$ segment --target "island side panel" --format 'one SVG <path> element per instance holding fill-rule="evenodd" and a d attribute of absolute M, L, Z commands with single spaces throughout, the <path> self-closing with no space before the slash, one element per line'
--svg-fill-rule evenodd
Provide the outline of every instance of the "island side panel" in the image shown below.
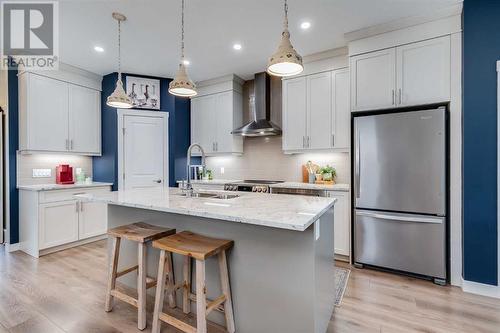
<path fill-rule="evenodd" d="M 314 268 L 315 276 L 314 280 L 315 292 L 315 333 L 322 333 L 326 332 L 332 315 L 334 311 L 335 295 L 335 286 L 334 235 L 334 207 L 332 207 L 316 221 L 314 225 L 315 233 L 315 263 Z"/>
<path fill-rule="evenodd" d="M 294 333 L 315 332 L 315 313 L 317 306 L 315 284 L 315 266 L 317 262 L 316 252 L 318 247 L 315 243 L 313 226 L 302 232 L 189 216 L 112 205 L 108 205 L 108 222 L 110 228 L 139 221 L 174 228 L 178 231 L 188 230 L 208 236 L 235 240 L 235 246 L 228 254 L 230 276 L 237 333 L 252 333 L 281 332 Z M 207 260 L 207 279 L 208 297 L 215 298 L 220 294 L 220 284 L 217 264 L 215 258 Z M 135 265 L 137 261 L 137 245 L 129 242 L 122 242 L 120 261 L 120 267 Z M 157 272 L 159 254 L 157 250 L 148 248 L 148 275 L 155 276 Z M 174 266 L 177 281 L 181 278 L 182 266 L 182 257 L 175 255 Z M 208 318 L 220 324 L 225 324 L 222 316 L 214 310 Z M 136 277 L 132 275 L 121 278 L 123 282 L 135 288 Z M 329 278 L 334 279 L 333 273 Z"/>

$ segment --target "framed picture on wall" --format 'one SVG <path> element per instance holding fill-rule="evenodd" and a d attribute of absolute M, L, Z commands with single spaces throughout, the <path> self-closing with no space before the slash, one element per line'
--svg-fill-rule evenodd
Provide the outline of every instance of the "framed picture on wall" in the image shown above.
<path fill-rule="evenodd" d="M 147 109 L 160 110 L 160 80 L 130 76 L 126 76 L 126 91 L 127 95 L 131 98 L 134 108 L 142 108 Z"/>

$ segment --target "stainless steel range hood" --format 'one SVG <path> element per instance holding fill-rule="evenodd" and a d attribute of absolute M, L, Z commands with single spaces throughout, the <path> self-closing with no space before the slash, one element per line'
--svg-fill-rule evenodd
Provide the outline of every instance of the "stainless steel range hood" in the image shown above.
<path fill-rule="evenodd" d="M 274 136 L 281 135 L 282 131 L 280 127 L 271 122 L 270 91 L 270 76 L 265 72 L 255 74 L 254 87 L 254 97 L 251 96 L 249 100 L 251 116 L 251 121 L 243 126 L 234 130 L 231 134 L 246 136 Z"/>

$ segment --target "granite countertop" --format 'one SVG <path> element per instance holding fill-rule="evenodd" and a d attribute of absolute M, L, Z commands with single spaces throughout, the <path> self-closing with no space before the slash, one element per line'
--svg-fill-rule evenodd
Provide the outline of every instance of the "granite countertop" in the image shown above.
<path fill-rule="evenodd" d="M 100 182 L 93 182 L 89 184 L 84 183 L 66 184 L 67 185 L 59 184 L 47 184 L 25 185 L 18 185 L 17 188 L 21 190 L 35 191 L 58 190 L 64 189 L 81 188 L 97 187 L 104 186 L 112 186 L 114 183 Z"/>
<path fill-rule="evenodd" d="M 181 191 L 177 188 L 157 188 L 153 189 L 141 189 L 118 191 L 100 194 L 91 194 L 77 195 L 78 198 L 98 202 L 102 202 L 115 205 L 202 217 L 276 228 L 300 231 L 304 231 L 329 209 L 335 204 L 336 199 L 308 196 L 296 196 L 292 195 L 239 192 L 240 197 L 232 199 L 196 198 L 187 198 L 180 195 Z"/>
<path fill-rule="evenodd" d="M 298 182 L 286 182 L 282 183 L 274 184 L 270 185 L 271 188 L 281 188 L 304 189 L 317 189 L 321 190 L 340 191 L 349 191 L 350 189 L 350 185 L 348 184 L 336 184 L 332 185 L 320 184 L 313 184 Z"/>

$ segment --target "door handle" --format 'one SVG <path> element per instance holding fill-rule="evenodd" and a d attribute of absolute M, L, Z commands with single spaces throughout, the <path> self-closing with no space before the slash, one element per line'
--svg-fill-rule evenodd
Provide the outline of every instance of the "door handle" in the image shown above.
<path fill-rule="evenodd" d="M 70 142 L 70 150 L 73 150 L 73 139 L 71 139 Z"/>
<path fill-rule="evenodd" d="M 381 219 L 399 221 L 409 222 L 424 223 L 428 223 L 441 224 L 443 220 L 439 218 L 431 217 L 418 217 L 414 216 L 396 215 L 380 213 L 363 211 L 357 211 L 355 215 L 362 216 L 371 217 Z"/>
<path fill-rule="evenodd" d="M 399 88 L 399 105 L 403 104 L 402 103 L 402 90 L 403 89 Z"/>
<path fill-rule="evenodd" d="M 332 147 L 336 146 L 335 145 L 335 134 L 332 134 Z"/>
<path fill-rule="evenodd" d="M 153 181 L 156 183 L 162 183 L 162 180 L 160 179 Z"/>
<path fill-rule="evenodd" d="M 67 138 L 65 141 L 65 149 L 68 150 L 69 150 L 69 141 Z"/>
<path fill-rule="evenodd" d="M 392 105 L 395 105 L 395 91 L 396 90 L 392 89 Z"/>
<path fill-rule="evenodd" d="M 360 198 L 360 141 L 360 136 L 359 129 L 356 128 L 355 148 L 356 152 L 355 157 L 355 186 L 356 198 Z"/>

